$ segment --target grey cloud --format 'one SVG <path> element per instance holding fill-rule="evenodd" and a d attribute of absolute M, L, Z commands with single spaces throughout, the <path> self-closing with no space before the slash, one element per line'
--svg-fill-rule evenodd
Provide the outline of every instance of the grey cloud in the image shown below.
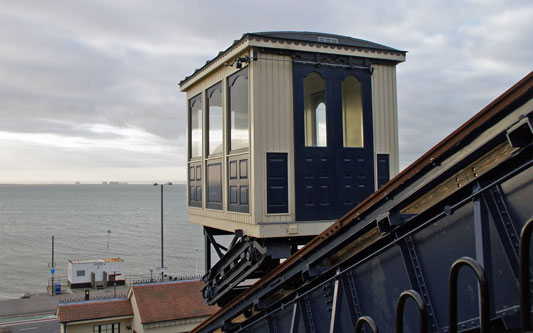
<path fill-rule="evenodd" d="M 531 1 L 392 1 L 383 2 L 343 1 L 330 5 L 315 1 L 273 1 L 261 3 L 246 1 L 79 1 L 61 0 L 41 2 L 20 0 L 4 3 L 0 12 L 0 130 L 24 133 L 50 133 L 63 136 L 105 140 L 119 134 L 93 132 L 82 126 L 88 124 L 105 124 L 119 128 L 137 128 L 159 137 L 160 144 L 176 147 L 172 153 L 136 153 L 126 150 L 108 149 L 68 151 L 64 159 L 73 165 L 116 166 L 183 166 L 185 162 L 185 130 L 186 108 L 185 95 L 179 92 L 178 82 L 228 46 L 245 32 L 271 30 L 301 30 L 330 32 L 366 39 L 408 51 L 407 62 L 398 65 L 398 87 L 401 166 L 407 165 L 530 71 L 533 48 L 529 40 L 533 32 L 530 18 L 533 12 Z M 27 147 L 13 153 L 21 162 L 30 157 L 21 154 L 35 154 L 32 161 L 48 168 L 65 152 L 61 149 L 54 151 L 42 150 L 37 153 Z"/>

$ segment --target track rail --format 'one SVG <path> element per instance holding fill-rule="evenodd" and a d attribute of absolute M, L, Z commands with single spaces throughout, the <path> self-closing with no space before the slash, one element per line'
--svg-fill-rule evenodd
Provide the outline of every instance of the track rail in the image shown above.
<path fill-rule="evenodd" d="M 464 253 L 473 255 L 487 272 L 490 285 L 496 283 L 500 277 L 494 272 L 503 262 L 510 267 L 517 266 L 515 245 L 509 242 L 511 230 L 520 228 L 526 222 L 506 216 L 500 219 L 504 226 L 510 223 L 513 228 L 494 228 L 489 226 L 495 218 L 487 206 L 488 191 L 498 191 L 502 184 L 512 183 L 518 189 L 532 191 L 532 144 L 527 142 L 521 148 L 508 143 L 508 129 L 520 120 L 516 112 L 531 116 L 530 102 L 533 95 L 533 72 L 523 79 L 442 141 L 376 192 L 268 274 L 195 329 L 194 332 L 209 332 L 222 328 L 227 331 L 261 331 L 262 323 L 268 321 L 267 327 L 283 327 L 287 315 L 293 323 L 296 319 L 287 314 L 287 309 L 298 302 L 300 310 L 292 313 L 311 313 L 312 323 L 319 325 L 325 322 L 336 331 L 347 330 L 339 325 L 333 325 L 332 314 L 358 308 L 361 314 L 349 313 L 353 326 L 365 313 L 369 297 L 363 287 L 364 267 L 369 271 L 377 264 L 385 273 L 390 269 L 380 262 L 388 261 L 397 268 L 388 273 L 397 275 L 396 284 L 375 284 L 380 288 L 409 287 L 422 295 L 426 308 L 436 308 L 429 321 L 431 331 L 439 331 L 447 328 L 438 324 L 448 322 L 441 295 L 429 286 L 439 280 L 437 263 L 427 265 L 429 260 L 451 261 L 445 254 Z M 507 313 L 514 312 L 519 302 L 503 307 L 500 294 L 490 299 L 490 320 L 499 320 L 505 328 L 513 326 L 513 316 Z M 427 230 L 431 227 L 444 234 L 454 232 L 459 223 L 457 242 L 463 249 L 457 250 L 427 246 L 427 241 L 436 237 Z M 399 271 L 403 263 L 395 259 L 402 257 L 399 243 L 410 236 L 416 238 L 411 247 L 410 265 L 416 268 L 418 259 L 422 263 L 422 270 L 413 269 L 403 275 Z M 521 216 L 533 213 L 530 207 L 521 206 L 512 192 L 502 194 L 505 204 L 515 206 L 516 214 Z M 459 323 L 462 328 L 479 327 L 479 315 L 460 309 L 468 318 Z M 503 245 L 505 257 L 492 260 L 495 234 Z M 358 297 L 338 297 L 338 290 L 355 291 Z M 419 248 L 444 252 L 442 256 L 432 257 Z M 354 277 L 356 291 L 350 283 L 343 283 L 350 275 Z M 396 292 L 386 292 L 381 296 L 384 300 L 395 296 Z M 507 286 L 509 293 L 516 293 L 512 286 Z M 454 242 L 451 237 L 447 246 L 454 247 Z M 301 298 L 306 296 L 310 301 L 306 304 Z M 463 222 L 472 218 L 472 224 Z M 315 330 L 322 331 L 322 325 Z M 417 279 L 417 274 L 424 278 Z"/>

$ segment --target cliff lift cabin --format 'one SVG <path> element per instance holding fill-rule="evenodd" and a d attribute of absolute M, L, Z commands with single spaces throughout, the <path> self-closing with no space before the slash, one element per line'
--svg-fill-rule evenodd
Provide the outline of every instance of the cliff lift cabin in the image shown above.
<path fill-rule="evenodd" d="M 180 82 L 180 90 L 187 93 L 188 113 L 188 210 L 190 221 L 204 226 L 205 242 L 206 286 L 203 291 L 208 303 L 223 305 L 241 289 L 245 279 L 261 277 L 315 235 L 321 232 L 399 172 L 396 88 L 396 64 L 405 61 L 406 52 L 371 42 L 345 36 L 308 32 L 260 32 L 245 34 L 228 48 Z M 215 235 L 233 234 L 234 238 L 228 248 L 217 243 Z M 211 247 L 220 259 L 213 267 L 211 261 Z"/>

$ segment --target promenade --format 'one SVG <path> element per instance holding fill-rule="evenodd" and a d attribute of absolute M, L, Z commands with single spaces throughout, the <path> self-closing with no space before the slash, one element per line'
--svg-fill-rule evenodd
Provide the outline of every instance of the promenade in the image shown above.
<path fill-rule="evenodd" d="M 82 289 L 66 290 L 62 294 L 52 296 L 45 293 L 37 294 L 33 294 L 28 298 L 0 300 L 0 333 L 3 329 L 7 332 L 12 332 L 5 329 L 27 324 L 47 322 L 50 324 L 55 321 L 55 316 L 58 304 L 76 300 L 83 300 L 85 288 Z M 116 290 L 112 287 L 96 290 L 87 288 L 90 292 L 90 299 L 112 298 L 116 295 L 118 297 L 124 297 L 128 291 L 128 286 L 117 286 Z M 57 329 L 59 325 L 56 321 Z"/>

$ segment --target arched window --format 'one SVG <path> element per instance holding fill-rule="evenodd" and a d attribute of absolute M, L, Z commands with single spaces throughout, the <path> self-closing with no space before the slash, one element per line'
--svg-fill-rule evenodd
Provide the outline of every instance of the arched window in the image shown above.
<path fill-rule="evenodd" d="M 355 76 L 351 75 L 342 80 L 342 107 L 343 129 L 343 137 L 344 147 L 364 147 L 363 132 L 363 117 L 362 94 L 362 84 Z"/>
<path fill-rule="evenodd" d="M 249 125 L 248 121 L 249 117 L 248 110 L 248 68 L 245 68 L 228 78 L 228 101 L 230 137 L 229 140 L 229 150 L 232 151 L 248 148 L 249 146 Z"/>
<path fill-rule="evenodd" d="M 313 72 L 304 78 L 304 112 L 305 146 L 323 147 L 327 146 L 326 110 L 326 93 L 325 80 L 317 73 Z"/>
<path fill-rule="evenodd" d="M 190 112 L 189 121 L 190 121 L 189 128 L 190 155 L 189 158 L 196 158 L 202 156 L 202 103 L 201 94 L 189 99 L 189 114 Z"/>
<path fill-rule="evenodd" d="M 208 128 L 207 132 L 208 138 L 207 140 L 208 144 L 208 155 L 221 154 L 223 145 L 223 125 L 222 102 L 222 84 L 221 82 L 207 90 L 207 108 L 208 116 L 207 114 Z"/>

